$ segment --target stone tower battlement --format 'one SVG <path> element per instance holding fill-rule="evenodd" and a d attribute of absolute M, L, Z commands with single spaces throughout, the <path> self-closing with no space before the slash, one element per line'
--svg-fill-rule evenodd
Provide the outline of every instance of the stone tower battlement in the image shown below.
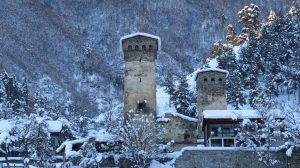
<path fill-rule="evenodd" d="M 120 41 L 124 55 L 125 65 L 124 91 L 124 115 L 126 119 L 128 111 L 132 110 L 137 113 L 150 114 L 156 115 L 156 64 L 157 52 L 160 48 L 160 41 L 159 37 L 144 33 L 135 33 L 121 38 Z"/>

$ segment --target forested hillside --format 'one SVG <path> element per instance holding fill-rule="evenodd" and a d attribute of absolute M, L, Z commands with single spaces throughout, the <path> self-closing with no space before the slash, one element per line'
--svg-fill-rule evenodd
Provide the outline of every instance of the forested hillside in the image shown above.
<path fill-rule="evenodd" d="M 227 24 L 232 23 L 238 30 L 241 26 L 236 20 L 236 14 L 243 6 L 249 4 L 250 0 L 240 1 L 230 0 L 226 1 L 220 0 L 208 1 L 174 0 L 151 2 L 144 2 L 139 0 L 121 1 L 99 1 L 95 0 L 89 1 L 33 1 L 29 0 L 19 1 L 3 0 L 0 7 L 0 22 L 1 28 L 0 37 L 1 41 L 0 50 L 0 71 L 15 74 L 21 84 L 26 76 L 28 84 L 30 98 L 39 90 L 48 93 L 47 88 L 55 89 L 56 95 L 47 94 L 48 100 L 58 96 L 62 99 L 69 99 L 77 105 L 78 112 L 93 116 L 110 108 L 122 100 L 123 78 L 123 60 L 119 45 L 119 37 L 138 31 L 154 34 L 162 38 L 162 50 L 159 54 L 158 62 L 158 82 L 161 83 L 165 72 L 171 72 L 178 76 L 192 72 L 193 68 L 201 66 L 202 59 L 209 56 L 212 42 L 225 39 L 224 33 Z M 264 1 L 254 0 L 253 2 L 260 6 L 261 11 L 260 20 L 265 18 L 271 9 L 279 13 L 287 10 L 291 3 L 289 0 L 268 0 Z"/>

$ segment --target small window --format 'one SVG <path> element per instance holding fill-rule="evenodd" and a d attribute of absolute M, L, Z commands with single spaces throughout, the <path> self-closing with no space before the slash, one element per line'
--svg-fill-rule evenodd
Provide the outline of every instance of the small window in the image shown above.
<path fill-rule="evenodd" d="M 213 78 L 211 78 L 211 81 L 214 82 L 216 80 Z"/>
<path fill-rule="evenodd" d="M 146 46 L 144 45 L 142 45 L 142 50 L 146 50 Z"/>
<path fill-rule="evenodd" d="M 149 50 L 152 50 L 153 48 L 153 46 L 151 45 L 149 45 Z"/>
<path fill-rule="evenodd" d="M 132 50 L 132 45 L 129 45 L 128 48 L 128 50 Z"/>
<path fill-rule="evenodd" d="M 135 45 L 135 50 L 139 50 L 139 46 L 137 45 Z"/>
<path fill-rule="evenodd" d="M 204 78 L 204 82 L 207 82 L 207 78 Z"/>
<path fill-rule="evenodd" d="M 222 82 L 222 78 L 219 78 L 218 81 L 221 82 Z"/>
<path fill-rule="evenodd" d="M 144 104 L 145 103 L 141 102 L 139 103 L 138 104 L 138 110 L 141 111 L 144 109 Z"/>
<path fill-rule="evenodd" d="M 142 60 L 142 58 L 140 56 L 139 62 L 143 61 Z"/>
<path fill-rule="evenodd" d="M 142 82 L 141 78 L 139 78 L 139 82 Z"/>

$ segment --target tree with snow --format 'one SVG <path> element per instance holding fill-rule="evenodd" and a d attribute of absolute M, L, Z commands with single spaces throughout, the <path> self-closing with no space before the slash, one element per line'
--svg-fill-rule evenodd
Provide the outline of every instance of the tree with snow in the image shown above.
<path fill-rule="evenodd" d="M 186 78 L 184 77 L 185 78 L 181 78 L 175 92 L 174 93 L 174 105 L 176 109 L 177 112 L 187 116 L 194 117 L 195 115 L 195 110 L 188 108 L 192 105 L 191 94 L 188 88 L 188 84 Z"/>
<path fill-rule="evenodd" d="M 26 119 L 19 123 L 18 127 L 20 134 L 20 138 L 19 142 L 23 151 L 26 153 L 25 158 L 32 160 L 37 166 L 42 167 L 46 164 L 52 162 L 54 151 L 50 144 L 50 134 L 48 129 L 48 125 L 45 121 L 45 118 L 39 117 L 36 116 L 38 115 L 32 114 Z"/>
<path fill-rule="evenodd" d="M 233 25 L 229 24 L 227 27 L 226 40 L 226 44 L 227 42 L 228 47 L 236 46 L 237 44 L 237 36 L 235 31 L 233 27 Z"/>
<path fill-rule="evenodd" d="M 245 6 L 243 9 L 238 12 L 238 21 L 242 23 L 244 23 L 244 29 L 247 29 L 249 32 L 249 38 L 254 37 L 258 34 L 259 28 L 259 23 L 258 19 L 260 12 L 260 10 L 257 5 L 251 4 L 249 6 Z"/>
<path fill-rule="evenodd" d="M 133 112 L 128 112 L 128 118 L 124 120 L 123 124 L 118 128 L 115 131 L 121 138 L 123 142 L 123 149 L 125 153 L 129 154 L 129 159 L 133 162 L 134 166 L 138 168 L 150 166 L 149 165 L 152 159 L 156 158 L 156 155 L 161 152 L 158 143 L 161 139 L 165 132 L 163 128 L 157 122 L 155 116 L 143 114 L 136 114 Z"/>
<path fill-rule="evenodd" d="M 85 142 L 81 147 L 80 154 L 81 152 L 81 157 L 80 161 L 79 166 L 84 167 L 94 168 L 98 168 L 99 167 L 99 163 L 101 163 L 102 158 L 102 154 L 97 152 L 96 148 L 95 139 L 91 138 L 88 142 Z"/>
<path fill-rule="evenodd" d="M 275 107 L 275 102 L 268 96 L 262 91 L 253 101 L 255 105 L 255 108 L 261 116 L 261 120 L 251 121 L 248 119 L 244 119 L 240 126 L 241 127 L 237 136 L 239 142 L 241 146 L 253 149 L 258 157 L 259 161 L 263 162 L 265 166 L 269 168 L 274 166 L 278 161 L 273 157 L 272 152 L 277 152 L 273 150 L 272 151 L 272 147 L 280 145 L 278 140 L 282 137 L 282 129 L 284 126 L 281 118 L 279 118 L 277 113 L 273 110 Z"/>
<path fill-rule="evenodd" d="M 283 133 L 284 137 L 286 142 L 280 147 L 286 149 L 287 149 L 286 154 L 289 157 L 291 157 L 294 149 L 299 148 L 300 148 L 300 120 L 299 122 L 300 114 L 300 106 L 298 105 L 291 105 L 284 108 L 285 114 L 286 114 L 285 117 L 284 121 L 283 121 L 285 125 L 285 129 Z"/>
<path fill-rule="evenodd" d="M 228 103 L 232 105 L 233 105 L 234 108 L 238 110 L 242 106 L 246 104 L 245 95 L 244 97 L 243 91 L 244 91 L 242 82 L 241 77 L 241 73 L 237 70 L 235 70 L 231 73 L 229 73 L 229 76 L 226 83 L 227 83 L 227 89 L 226 98 Z"/>
<path fill-rule="evenodd" d="M 165 80 L 164 84 L 166 93 L 170 94 L 169 95 L 169 105 L 171 108 L 171 105 L 173 102 L 175 98 L 174 97 L 176 96 L 174 96 L 176 88 L 175 84 L 174 83 L 174 78 L 169 72 L 165 78 Z"/>

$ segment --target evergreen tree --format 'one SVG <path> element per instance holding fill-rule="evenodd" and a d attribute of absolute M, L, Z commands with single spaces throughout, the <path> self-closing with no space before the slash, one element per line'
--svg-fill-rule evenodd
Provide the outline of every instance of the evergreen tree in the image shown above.
<path fill-rule="evenodd" d="M 241 48 L 240 56 L 240 60 L 238 62 L 239 65 L 241 65 L 241 69 L 240 67 L 242 77 L 244 80 L 244 87 L 247 89 L 256 89 L 259 84 L 259 79 L 258 79 L 260 72 L 264 72 L 264 67 L 262 63 L 261 58 L 257 51 L 257 40 L 251 40 L 250 42 L 249 40 L 249 45 Z"/>
<path fill-rule="evenodd" d="M 47 117 L 45 116 L 49 117 L 51 116 L 48 112 L 46 108 L 46 98 L 44 98 L 42 94 L 40 92 L 36 92 L 35 97 L 34 105 L 33 110 L 33 114 L 35 114 L 41 117 Z"/>
<path fill-rule="evenodd" d="M 52 157 L 54 153 L 53 154 L 54 151 L 50 144 L 51 144 L 50 139 L 50 134 L 48 129 L 49 125 L 46 122 L 45 118 L 38 117 L 34 114 L 33 114 L 28 118 L 27 118 L 24 124 L 22 132 L 22 139 L 20 143 L 21 143 L 23 147 L 25 152 L 28 153 L 28 158 L 33 160 L 39 167 L 43 167 L 45 163 L 46 164 L 51 162 L 53 158 Z"/>
<path fill-rule="evenodd" d="M 236 109 L 240 109 L 240 106 L 242 106 L 246 104 L 246 102 L 245 98 L 243 94 L 243 85 L 241 79 L 241 73 L 237 70 L 235 70 L 231 73 L 229 73 L 229 76 L 227 80 L 227 94 L 226 92 L 227 97 L 226 98 L 228 103 L 234 105 L 232 106 Z"/>
<path fill-rule="evenodd" d="M 183 77 L 180 81 L 178 86 L 175 92 L 174 93 L 175 97 L 174 104 L 177 112 L 185 115 L 188 116 L 194 117 L 195 115 L 192 110 L 191 112 L 189 109 L 191 102 L 190 93 L 188 89 L 188 84 L 186 79 L 184 78 Z"/>
<path fill-rule="evenodd" d="M 164 84 L 166 93 L 168 93 L 170 97 L 169 98 L 169 105 L 170 107 L 173 102 L 175 97 L 176 96 L 174 96 L 176 88 L 175 83 L 174 85 L 174 80 L 173 76 L 169 73 L 168 73 L 165 79 L 165 80 Z"/>
<path fill-rule="evenodd" d="M 238 21 L 244 23 L 246 29 L 250 30 L 249 31 L 250 38 L 253 37 L 254 37 L 258 34 L 257 32 L 259 29 L 259 23 L 258 19 L 260 12 L 260 10 L 257 5 L 251 4 L 249 6 L 245 6 L 242 10 L 238 12 Z"/>
<path fill-rule="evenodd" d="M 228 50 L 220 55 L 221 56 L 217 57 L 218 65 L 219 68 L 224 69 L 230 72 L 231 73 L 238 68 L 237 65 L 236 55 L 234 54 L 233 49 L 230 49 Z"/>

